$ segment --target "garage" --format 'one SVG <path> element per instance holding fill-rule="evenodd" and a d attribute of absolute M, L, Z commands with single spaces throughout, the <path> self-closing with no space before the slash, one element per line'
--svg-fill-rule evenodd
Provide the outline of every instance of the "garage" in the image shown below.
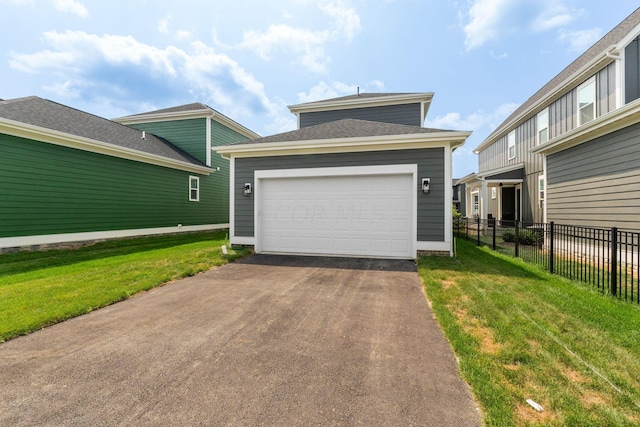
<path fill-rule="evenodd" d="M 256 251 L 267 253 L 281 253 L 377 257 L 392 258 L 411 258 L 414 251 L 415 207 L 414 168 L 409 166 L 370 168 L 331 168 L 256 172 L 257 224 Z"/>

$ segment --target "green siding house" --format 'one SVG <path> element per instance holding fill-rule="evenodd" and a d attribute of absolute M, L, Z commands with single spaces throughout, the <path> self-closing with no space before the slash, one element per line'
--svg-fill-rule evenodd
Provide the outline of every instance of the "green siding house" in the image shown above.
<path fill-rule="evenodd" d="M 127 117 L 111 121 L 36 96 L 0 101 L 0 251 L 18 247 L 29 247 L 144 235 L 228 228 L 229 162 L 211 151 L 211 147 L 254 138 L 259 136 L 203 104 L 194 104 Z"/>

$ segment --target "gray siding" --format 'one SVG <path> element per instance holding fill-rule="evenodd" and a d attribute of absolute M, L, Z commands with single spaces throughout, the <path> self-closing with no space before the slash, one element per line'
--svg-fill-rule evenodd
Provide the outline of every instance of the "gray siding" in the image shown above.
<path fill-rule="evenodd" d="M 547 156 L 547 220 L 559 223 L 584 226 L 607 227 L 617 226 L 621 228 L 640 229 L 640 124 L 636 124 L 624 129 L 563 151 Z"/>
<path fill-rule="evenodd" d="M 625 103 L 628 103 L 636 99 L 640 98 L 640 45 L 639 38 L 635 38 L 625 49 Z"/>
<path fill-rule="evenodd" d="M 486 148 L 479 153 L 479 172 L 484 173 L 524 161 L 524 173 L 522 187 L 522 205 L 521 220 L 528 222 L 543 222 L 543 210 L 539 205 L 537 189 L 539 176 L 543 173 L 543 155 L 533 154 L 529 151 L 537 145 L 537 114 L 539 110 L 516 128 L 516 155 L 515 159 L 508 160 L 508 144 L 507 139 L 508 133 Z M 549 135 L 550 139 L 561 135 L 577 127 L 577 88 L 573 88 L 549 105 Z M 610 63 L 596 74 L 597 117 L 614 110 L 616 106 L 615 92 L 616 82 L 615 63 Z"/>
<path fill-rule="evenodd" d="M 321 124 L 348 118 L 406 125 L 418 126 L 422 126 L 421 105 L 420 103 L 360 108 L 302 113 L 300 115 L 300 128 Z"/>
<path fill-rule="evenodd" d="M 425 195 L 421 191 L 420 184 L 416 182 L 416 191 L 418 195 L 417 241 L 444 241 L 444 211 L 445 201 L 444 148 L 430 148 L 413 150 L 309 155 L 280 156 L 252 158 L 236 158 L 235 163 L 235 236 L 254 237 L 254 194 L 248 197 L 243 195 L 243 183 L 254 183 L 254 171 L 261 170 L 359 166 L 379 165 L 418 164 L 418 178 L 427 177 L 431 178 L 430 193 Z M 445 202 L 450 203 L 450 199 Z"/>

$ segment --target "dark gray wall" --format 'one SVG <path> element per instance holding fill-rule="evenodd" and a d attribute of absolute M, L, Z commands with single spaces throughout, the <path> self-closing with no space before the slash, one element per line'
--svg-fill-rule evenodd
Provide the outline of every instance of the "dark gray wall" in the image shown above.
<path fill-rule="evenodd" d="M 243 183 L 254 183 L 254 171 L 261 170 L 359 166 L 381 165 L 418 164 L 418 179 L 431 177 L 430 194 L 422 194 L 420 182 L 415 183 L 418 198 L 417 235 L 418 241 L 444 241 L 444 224 L 445 188 L 444 165 L 444 148 L 425 149 L 355 153 L 279 156 L 275 157 L 239 158 L 235 159 L 235 236 L 254 237 L 254 194 L 248 197 L 243 195 Z"/>
<path fill-rule="evenodd" d="M 639 38 L 635 38 L 625 49 L 625 103 L 628 103 L 636 99 L 640 98 L 640 45 Z"/>
<path fill-rule="evenodd" d="M 549 156 L 547 160 L 547 219 L 558 223 L 584 226 L 640 229 L 640 123 Z"/>
<path fill-rule="evenodd" d="M 300 114 L 300 128 L 326 123 L 347 118 L 408 125 L 417 126 L 422 126 L 421 105 L 420 103 L 360 108 L 303 113 Z"/>

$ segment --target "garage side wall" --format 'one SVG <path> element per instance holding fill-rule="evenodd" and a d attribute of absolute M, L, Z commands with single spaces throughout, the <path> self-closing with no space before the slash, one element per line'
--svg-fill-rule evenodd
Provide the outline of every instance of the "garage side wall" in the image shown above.
<path fill-rule="evenodd" d="M 415 182 L 415 190 L 418 194 L 417 201 L 417 240 L 428 242 L 445 242 L 445 201 L 444 148 L 429 148 L 427 149 L 370 152 L 360 153 L 348 153 L 240 158 L 235 158 L 234 193 L 234 235 L 240 237 L 255 237 L 254 222 L 254 194 L 247 196 L 243 195 L 244 182 L 255 184 L 255 170 L 264 170 L 362 166 L 369 166 L 418 164 L 418 181 L 424 178 L 431 178 L 430 190 L 429 194 L 423 194 L 419 182 Z"/>

